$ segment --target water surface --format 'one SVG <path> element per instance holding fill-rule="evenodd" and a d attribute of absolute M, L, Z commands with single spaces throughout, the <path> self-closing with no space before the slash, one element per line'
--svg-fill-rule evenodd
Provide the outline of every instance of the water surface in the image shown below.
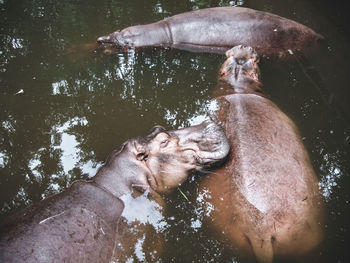
<path fill-rule="evenodd" d="M 177 50 L 149 49 L 138 52 L 117 53 L 108 56 L 92 51 L 89 45 L 99 36 L 130 25 L 150 23 L 181 12 L 208 7 L 227 5 L 239 5 L 274 13 L 293 19 L 311 27 L 326 37 L 320 48 L 313 54 L 286 62 L 265 60 L 260 63 L 264 89 L 271 99 L 296 122 L 320 179 L 320 188 L 327 205 L 327 217 L 326 242 L 315 262 L 348 262 L 350 258 L 347 245 L 349 241 L 350 220 L 349 209 L 349 143 L 350 139 L 349 120 L 350 113 L 348 80 L 349 70 L 349 23 L 343 2 L 295 0 L 209 1 L 204 0 L 176 1 L 163 0 L 95 1 L 64 0 L 60 1 L 26 0 L 18 1 L 0 0 L 0 219 L 69 186 L 76 179 L 92 177 L 109 153 L 128 138 L 147 133 L 154 125 L 159 124 L 169 128 L 178 128 L 196 123 L 205 115 L 217 78 L 217 72 L 224 60 L 221 55 L 192 53 Z M 197 195 L 197 185 L 201 175 L 195 175 L 181 187 L 190 203 L 178 191 L 167 199 L 168 208 L 165 219 L 167 225 L 164 229 L 166 249 L 161 262 L 234 262 L 234 258 L 206 228 L 202 216 L 209 211 L 202 211 L 196 205 L 203 198 Z"/>

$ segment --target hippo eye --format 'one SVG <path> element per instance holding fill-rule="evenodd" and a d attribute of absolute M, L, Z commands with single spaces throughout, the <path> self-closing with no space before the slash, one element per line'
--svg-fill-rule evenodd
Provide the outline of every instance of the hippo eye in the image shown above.
<path fill-rule="evenodd" d="M 166 133 L 164 132 L 160 133 L 157 136 L 156 140 L 159 144 L 162 147 L 168 146 L 167 145 L 169 141 L 170 136 Z"/>
<path fill-rule="evenodd" d="M 165 139 L 161 141 L 160 144 L 162 147 L 166 147 L 169 141 L 168 139 Z"/>

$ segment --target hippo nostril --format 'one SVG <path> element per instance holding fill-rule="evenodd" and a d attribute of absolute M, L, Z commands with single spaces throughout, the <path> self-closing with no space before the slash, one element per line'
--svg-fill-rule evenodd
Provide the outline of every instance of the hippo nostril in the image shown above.
<path fill-rule="evenodd" d="M 237 57 L 236 62 L 238 65 L 243 65 L 246 61 L 246 59 L 242 58 L 238 58 Z"/>

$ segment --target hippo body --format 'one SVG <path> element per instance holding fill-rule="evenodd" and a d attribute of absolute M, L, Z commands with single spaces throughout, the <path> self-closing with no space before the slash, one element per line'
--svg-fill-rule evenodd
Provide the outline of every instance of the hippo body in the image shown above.
<path fill-rule="evenodd" d="M 161 194 L 169 192 L 183 182 L 192 170 L 198 170 L 222 160 L 228 154 L 229 148 L 225 135 L 219 126 L 211 122 L 205 122 L 200 125 L 173 131 L 166 131 L 160 126 L 154 128 L 149 135 L 129 140 L 122 145 L 120 149 L 112 152 L 104 164 L 90 181 L 76 181 L 71 187 L 60 193 L 52 196 L 21 212 L 5 220 L 0 226 L 0 262 L 108 262 L 112 260 L 116 262 L 125 262 L 133 257 L 132 252 L 128 248 L 135 248 L 139 240 L 131 239 L 134 229 L 138 228 L 146 236 L 149 227 L 138 220 L 142 217 L 153 217 L 154 209 L 143 210 L 141 215 L 137 207 L 155 205 L 160 216 L 163 203 L 161 199 Z M 148 252 L 159 249 L 160 245 L 156 243 Z M 124 219 L 131 220 L 131 224 L 119 224 Z M 129 214 L 136 214 L 136 217 L 130 217 Z"/>
<path fill-rule="evenodd" d="M 285 259 L 298 262 L 312 253 L 322 240 L 323 203 L 318 188 L 318 180 L 313 169 L 307 152 L 301 140 L 297 129 L 293 122 L 272 102 L 263 96 L 259 79 L 258 61 L 256 53 L 250 48 L 240 46 L 233 49 L 227 53 L 228 58 L 220 71 L 220 80 L 226 83 L 221 95 L 216 99 L 220 108 L 217 113 L 217 117 L 224 127 L 230 144 L 231 150 L 227 163 L 205 179 L 200 184 L 200 192 L 205 192 L 211 197 L 206 200 L 205 206 L 209 204 L 215 208 L 210 215 L 208 223 L 217 234 L 235 250 L 235 254 L 242 259 L 256 260 L 260 262 L 271 262 L 277 259 Z"/>
<path fill-rule="evenodd" d="M 225 53 L 225 51 L 237 45 L 242 44 L 248 45 L 256 49 L 259 54 L 263 56 L 280 56 L 298 50 L 304 51 L 306 49 L 315 45 L 322 36 L 316 33 L 308 27 L 291 20 L 269 13 L 241 7 L 217 7 L 198 10 L 179 14 L 151 24 L 132 26 L 105 36 L 98 38 L 97 42 L 103 44 L 110 43 L 123 48 L 128 47 L 135 48 L 153 46 L 165 46 L 192 51 L 199 52 Z"/>

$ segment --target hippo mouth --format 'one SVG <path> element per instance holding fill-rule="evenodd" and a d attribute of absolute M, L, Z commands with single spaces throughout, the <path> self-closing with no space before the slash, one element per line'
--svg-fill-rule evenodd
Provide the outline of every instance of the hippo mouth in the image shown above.
<path fill-rule="evenodd" d="M 145 168 L 149 171 L 148 172 L 146 176 L 147 177 L 147 181 L 149 185 L 152 189 L 152 190 L 156 191 L 158 187 L 157 177 L 155 175 L 147 162 L 147 160 L 145 160 L 144 163 Z"/>
<path fill-rule="evenodd" d="M 215 151 L 209 151 L 211 152 L 201 150 L 198 146 L 193 145 L 192 147 L 183 149 L 183 151 L 187 151 L 192 152 L 192 157 L 194 160 L 198 170 L 202 168 L 205 168 L 210 167 L 219 162 L 224 161 L 225 157 L 228 153 L 228 148 L 223 149 Z"/>

